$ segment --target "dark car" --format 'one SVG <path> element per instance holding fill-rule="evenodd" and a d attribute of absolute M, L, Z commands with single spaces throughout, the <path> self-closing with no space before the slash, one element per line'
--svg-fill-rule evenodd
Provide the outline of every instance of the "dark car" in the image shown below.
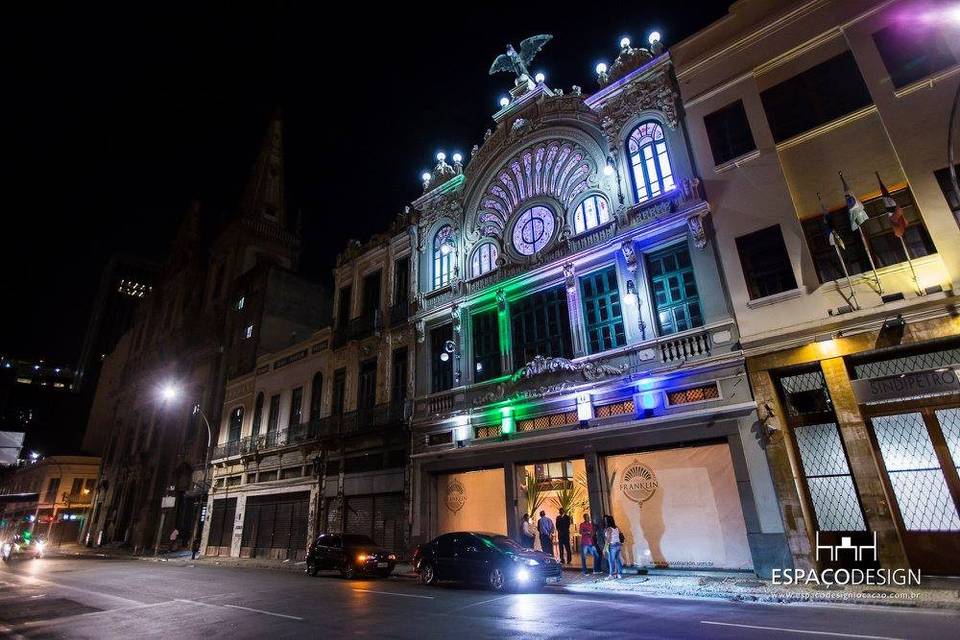
<path fill-rule="evenodd" d="M 538 588 L 547 583 L 561 582 L 562 566 L 552 557 L 538 551 L 524 548 L 504 535 L 472 532 L 456 532 L 441 535 L 433 540 L 418 547 L 414 556 L 414 566 L 423 584 L 433 584 L 441 580 L 449 580 L 484 584 L 495 591 L 502 591 L 511 588 Z"/>
<path fill-rule="evenodd" d="M 394 553 L 379 546 L 368 536 L 355 534 L 321 534 L 308 550 L 306 561 L 308 575 L 314 576 L 322 569 L 337 569 L 343 577 L 350 579 L 360 575 L 386 577 L 390 575 L 396 565 L 396 557 Z"/>

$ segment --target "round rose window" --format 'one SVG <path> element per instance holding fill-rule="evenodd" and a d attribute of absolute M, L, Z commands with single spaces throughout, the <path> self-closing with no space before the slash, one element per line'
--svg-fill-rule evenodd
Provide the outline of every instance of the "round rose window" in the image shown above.
<path fill-rule="evenodd" d="M 538 205 L 530 208 L 520 214 L 513 228 L 512 241 L 515 248 L 521 255 L 533 255 L 545 247 L 553 235 L 555 224 L 553 212 L 545 206 Z"/>

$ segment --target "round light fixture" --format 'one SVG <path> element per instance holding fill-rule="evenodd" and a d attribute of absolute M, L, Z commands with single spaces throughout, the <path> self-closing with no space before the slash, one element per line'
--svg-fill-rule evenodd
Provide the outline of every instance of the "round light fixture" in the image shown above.
<path fill-rule="evenodd" d="M 613 167 L 609 164 L 606 164 L 603 169 L 603 171 L 604 175 L 609 176 L 613 175 L 614 171 Z"/>
<path fill-rule="evenodd" d="M 430 181 L 432 175 L 428 172 L 423 172 L 421 176 L 422 181 L 426 182 Z"/>
<path fill-rule="evenodd" d="M 621 38 L 620 43 L 620 47 L 622 48 L 626 48 L 630 47 L 631 42 L 629 38 L 625 36 Z"/>
<path fill-rule="evenodd" d="M 596 72 L 599 76 L 599 74 L 603 74 L 607 72 L 607 66 L 606 64 L 601 62 L 596 65 Z"/>
<path fill-rule="evenodd" d="M 652 46 L 661 40 L 661 34 L 657 31 L 652 31 L 648 37 L 648 41 Z"/>
<path fill-rule="evenodd" d="M 535 74 L 535 80 L 537 83 L 541 83 L 545 82 L 545 75 L 541 72 Z"/>
<path fill-rule="evenodd" d="M 505 96 L 504 96 L 499 99 L 499 103 L 500 107 L 504 108 L 507 107 L 510 103 L 510 99 Z"/>
<path fill-rule="evenodd" d="M 459 163 L 462 162 L 463 158 L 461 154 L 459 153 L 454 153 L 452 157 L 452 158 L 455 163 Z"/>
<path fill-rule="evenodd" d="M 438 162 L 442 162 L 446 160 L 446 155 L 445 153 L 441 151 L 436 154 L 436 158 Z"/>

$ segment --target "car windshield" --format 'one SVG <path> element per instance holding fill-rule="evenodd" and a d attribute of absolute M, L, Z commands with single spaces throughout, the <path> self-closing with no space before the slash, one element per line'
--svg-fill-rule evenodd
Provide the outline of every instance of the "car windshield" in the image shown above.
<path fill-rule="evenodd" d="M 507 551 L 517 553 L 525 551 L 525 549 L 511 539 L 505 536 L 499 535 L 495 536 L 479 536 L 486 544 L 491 545 L 502 551 Z"/>
<path fill-rule="evenodd" d="M 343 546 L 352 546 L 375 545 L 374 541 L 370 537 L 363 535 L 347 534 L 343 536 Z"/>

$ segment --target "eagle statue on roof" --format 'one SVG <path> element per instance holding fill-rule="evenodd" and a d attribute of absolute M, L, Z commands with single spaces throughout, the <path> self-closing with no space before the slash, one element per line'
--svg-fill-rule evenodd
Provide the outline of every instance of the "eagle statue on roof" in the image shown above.
<path fill-rule="evenodd" d="M 511 44 L 507 44 L 506 53 L 499 55 L 494 61 L 489 71 L 490 75 L 500 72 L 511 72 L 517 75 L 516 84 L 519 85 L 531 79 L 528 67 L 536 55 L 553 36 L 549 34 L 540 34 L 524 39 L 520 44 L 519 54 Z"/>

